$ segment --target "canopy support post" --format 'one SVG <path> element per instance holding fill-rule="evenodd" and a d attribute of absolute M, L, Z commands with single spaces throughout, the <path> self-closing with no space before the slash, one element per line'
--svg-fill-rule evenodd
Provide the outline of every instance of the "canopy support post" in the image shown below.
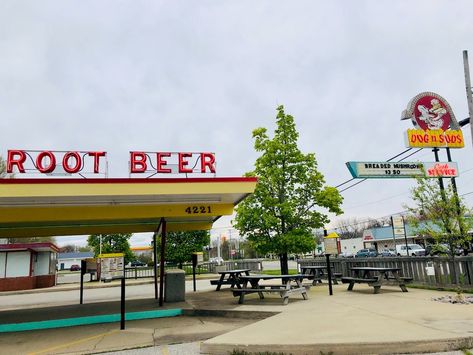
<path fill-rule="evenodd" d="M 165 257 L 165 249 L 166 243 L 167 229 L 166 222 L 164 218 L 162 218 L 161 221 L 161 239 L 160 260 L 160 268 L 159 299 L 159 306 L 161 307 L 163 306 L 164 298 L 164 271 L 165 263 L 164 265 Z"/>

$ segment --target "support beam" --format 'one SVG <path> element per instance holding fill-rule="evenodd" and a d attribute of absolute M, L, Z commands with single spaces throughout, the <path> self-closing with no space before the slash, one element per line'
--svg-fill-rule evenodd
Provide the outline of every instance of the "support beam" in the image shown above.
<path fill-rule="evenodd" d="M 161 234 L 161 240 L 160 261 L 160 274 L 159 295 L 159 306 L 163 307 L 164 299 L 164 282 L 165 252 L 166 243 L 167 229 L 166 220 L 163 218 L 161 221 L 161 225 L 162 229 Z"/>
<path fill-rule="evenodd" d="M 153 253 L 154 261 L 153 265 L 154 269 L 154 283 L 155 299 L 158 299 L 158 285 L 157 266 L 157 241 L 156 234 L 158 233 L 154 233 L 153 236 Z"/>

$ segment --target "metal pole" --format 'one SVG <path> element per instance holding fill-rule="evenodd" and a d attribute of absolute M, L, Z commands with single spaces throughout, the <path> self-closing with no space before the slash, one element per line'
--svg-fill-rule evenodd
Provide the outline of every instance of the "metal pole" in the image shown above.
<path fill-rule="evenodd" d="M 331 271 L 330 258 L 330 254 L 325 254 L 326 258 L 327 272 L 329 288 L 329 295 L 333 295 L 332 284 Z"/>
<path fill-rule="evenodd" d="M 155 299 L 158 299 L 158 285 L 157 266 L 157 244 L 156 231 L 153 235 L 153 244 L 154 268 L 154 283 Z"/>
<path fill-rule="evenodd" d="M 401 215 L 402 220 L 403 224 L 404 234 L 405 239 L 406 251 L 407 256 L 409 256 L 409 249 L 407 239 L 407 234 L 405 224 L 404 217 Z"/>
<path fill-rule="evenodd" d="M 82 306 L 83 302 L 83 281 L 84 275 L 81 269 L 80 284 L 80 303 Z"/>
<path fill-rule="evenodd" d="M 160 273 L 159 294 L 159 306 L 163 306 L 164 298 L 164 261 L 165 257 L 166 235 L 167 234 L 166 227 L 166 222 L 163 218 L 162 223 L 161 245 L 160 258 Z"/>
<path fill-rule="evenodd" d="M 468 53 L 465 49 L 463 52 L 464 71 L 465 79 L 466 92 L 468 108 L 470 120 L 472 119 L 473 115 L 473 104 L 472 89 L 471 85 L 469 68 Z M 473 138 L 473 125 L 470 121 L 470 127 L 472 136 Z"/>
<path fill-rule="evenodd" d="M 125 278 L 123 278 L 125 277 L 121 278 L 121 314 L 120 329 L 123 330 L 125 329 Z"/>
<path fill-rule="evenodd" d="M 439 185 L 443 201 L 445 202 L 446 200 L 445 191 L 442 177 L 438 178 Z M 432 151 L 434 152 L 435 160 L 437 162 L 439 162 L 439 158 L 438 153 L 439 149 L 438 148 L 434 148 Z"/>
<path fill-rule="evenodd" d="M 83 281 L 87 266 L 86 260 L 81 260 L 80 285 L 80 304 L 83 304 Z"/>
<path fill-rule="evenodd" d="M 451 180 L 452 187 L 455 197 L 456 205 L 457 209 L 457 213 L 460 218 L 461 210 L 460 202 L 457 190 L 456 181 L 454 177 L 452 177 Z M 448 162 L 452 162 L 450 151 L 450 148 L 446 148 L 447 154 Z M 460 231 L 463 237 L 464 233 L 462 225 L 459 222 L 459 224 Z"/>
<path fill-rule="evenodd" d="M 396 236 L 394 227 L 393 216 L 391 216 L 391 222 L 393 233 L 393 246 L 395 253 L 397 253 L 396 242 Z"/>
<path fill-rule="evenodd" d="M 196 270 L 197 260 L 197 256 L 198 255 L 194 254 L 192 256 L 192 263 L 193 281 L 193 291 L 196 292 Z"/>

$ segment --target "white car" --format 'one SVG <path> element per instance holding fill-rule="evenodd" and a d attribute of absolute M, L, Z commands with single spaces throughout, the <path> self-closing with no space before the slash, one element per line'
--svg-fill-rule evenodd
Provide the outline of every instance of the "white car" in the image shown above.
<path fill-rule="evenodd" d="M 224 260 L 222 257 L 212 257 L 214 258 L 210 258 L 209 261 L 210 263 L 214 263 L 219 265 L 223 264 Z"/>
<path fill-rule="evenodd" d="M 398 256 L 423 256 L 427 255 L 425 249 L 421 246 L 417 244 L 407 244 L 407 248 L 405 244 L 401 245 L 396 245 L 396 252 Z"/>

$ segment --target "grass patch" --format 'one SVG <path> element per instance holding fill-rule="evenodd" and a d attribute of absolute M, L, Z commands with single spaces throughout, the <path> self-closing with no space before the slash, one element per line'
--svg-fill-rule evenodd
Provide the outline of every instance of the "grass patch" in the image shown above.
<path fill-rule="evenodd" d="M 451 287 L 441 287 L 425 285 L 413 284 L 408 284 L 405 286 L 409 288 L 420 289 L 425 289 L 429 290 L 442 291 L 457 292 L 459 288 Z M 464 293 L 473 294 L 473 289 L 465 289 L 465 288 L 461 290 Z"/>

